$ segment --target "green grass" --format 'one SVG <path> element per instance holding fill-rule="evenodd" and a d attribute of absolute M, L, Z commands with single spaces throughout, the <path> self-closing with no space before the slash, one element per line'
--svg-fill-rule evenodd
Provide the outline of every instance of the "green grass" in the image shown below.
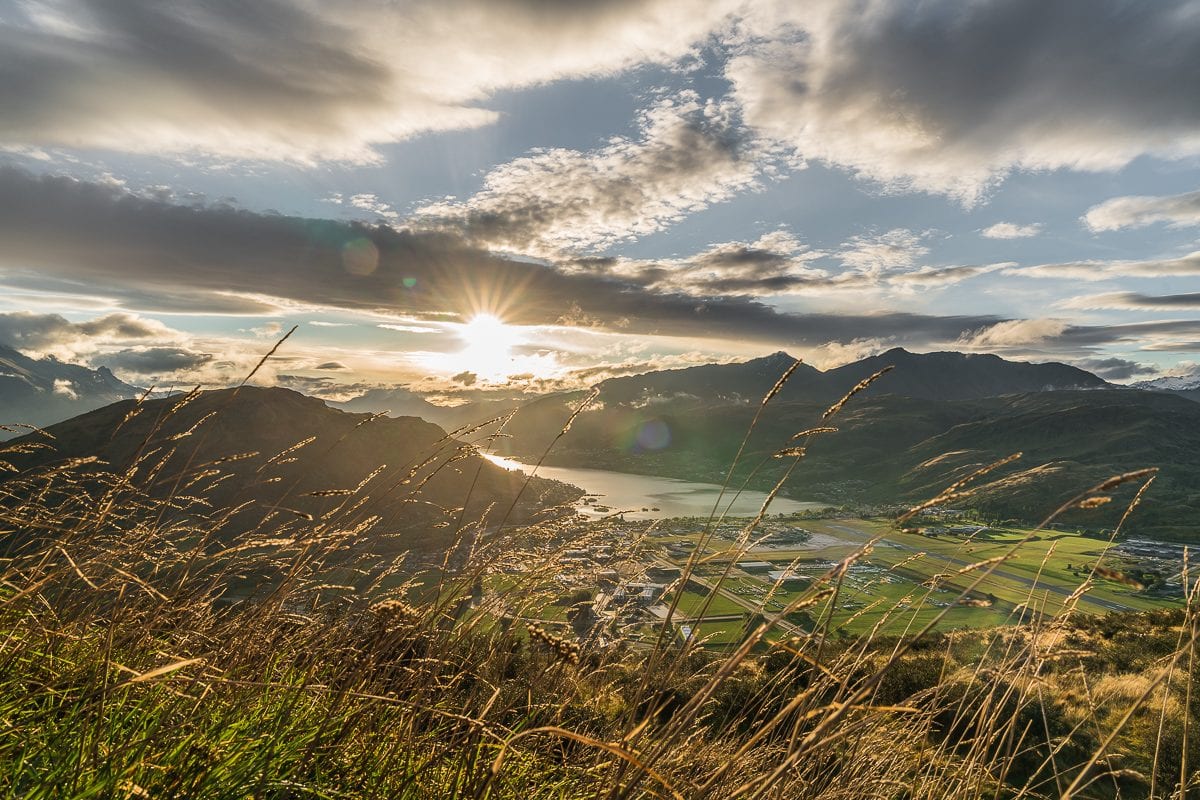
<path fill-rule="evenodd" d="M 716 554 L 698 573 L 715 580 L 730 560 L 770 560 L 780 569 L 797 561 L 797 571 L 814 579 L 827 569 L 815 564 L 847 558 L 875 536 L 884 539 L 860 565 L 874 570 L 874 575 L 862 576 L 853 568 L 845 580 L 828 622 L 835 629 L 851 635 L 874 633 L 894 635 L 921 628 L 940 614 L 934 629 L 947 630 L 1010 624 L 1021 620 L 1020 608 L 1028 606 L 1043 614 L 1057 615 L 1098 559 L 1112 568 L 1134 569 L 1137 563 L 1105 555 L 1107 541 L 1062 532 L 1004 529 L 971 539 L 946 536 L 931 537 L 900 531 L 886 519 L 805 519 L 801 526 L 824 538 L 810 547 L 752 550 L 744 556 Z M 1113 609 L 1100 601 L 1112 602 L 1127 610 L 1143 611 L 1180 606 L 1183 601 L 1148 597 L 1123 584 L 1099 578 L 1076 606 L 1083 613 L 1104 614 Z M 768 614 L 803 596 L 805 591 L 774 588 L 766 575 L 748 576 L 734 569 L 722 584 L 725 589 L 758 605 L 769 592 Z M 936 605 L 950 603 L 977 577 L 976 571 L 960 572 L 964 567 L 1000 556 L 1008 557 L 977 585 L 972 595 L 993 601 L 992 607 Z M 714 598 L 708 615 L 718 616 L 742 610 L 722 596 Z M 693 617 L 702 602 L 689 591 L 679 609 L 684 616 Z M 697 541 L 699 534 L 674 534 L 657 536 L 655 542 Z M 723 637 L 708 642 L 710 647 L 723 648 L 730 643 Z M 939 591 L 930 592 L 926 584 L 937 576 Z"/>

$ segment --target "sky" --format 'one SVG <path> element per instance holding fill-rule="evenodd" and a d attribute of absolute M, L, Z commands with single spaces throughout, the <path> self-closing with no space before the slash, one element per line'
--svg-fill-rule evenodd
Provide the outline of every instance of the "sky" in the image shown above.
<path fill-rule="evenodd" d="M 108 368 L 135 385 L 219 385 L 239 380 L 288 329 L 299 327 L 258 379 L 330 397 L 348 397 L 372 386 L 405 385 L 447 403 L 486 393 L 573 389 L 615 375 L 785 351 L 823 369 L 899 346 L 915 351 L 954 350 L 1074 364 L 1121 383 L 1195 371 L 1200 360 L 1200 9 L 1198 0 L 595 0 L 410 0 L 0 0 L 0 341 L 31 355 Z"/>

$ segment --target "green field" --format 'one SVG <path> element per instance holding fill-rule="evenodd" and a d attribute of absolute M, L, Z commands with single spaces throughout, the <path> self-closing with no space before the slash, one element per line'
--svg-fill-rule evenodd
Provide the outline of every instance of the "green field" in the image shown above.
<path fill-rule="evenodd" d="M 803 521 L 803 527 L 814 535 L 808 543 L 778 547 L 760 546 L 735 555 L 737 561 L 769 561 L 777 569 L 790 568 L 815 582 L 833 571 L 837 563 L 852 556 L 878 536 L 872 550 L 855 561 L 838 581 L 828 581 L 838 589 L 835 597 L 807 611 L 816 620 L 828 618 L 830 629 L 850 636 L 873 632 L 893 634 L 915 631 L 937 618 L 936 627 L 942 630 L 1019 622 L 1026 613 L 1058 614 L 1098 563 L 1121 573 L 1139 570 L 1138 561 L 1113 554 L 1105 556 L 1109 542 L 1072 533 L 1010 529 L 991 530 L 973 537 L 900 532 L 884 520 L 828 519 Z M 749 574 L 728 564 L 734 557 L 732 536 L 723 530 L 706 548 L 708 558 L 697 573 L 713 582 L 728 572 L 707 613 L 711 616 L 750 613 L 730 596 L 749 602 L 769 617 L 804 595 L 807 589 L 782 587 L 765 574 Z M 1076 601 L 1077 613 L 1098 614 L 1126 610 L 1140 611 L 1180 605 L 1176 600 L 1149 597 L 1123 582 L 1096 577 L 1091 588 Z M 700 591 L 687 591 L 678 611 L 681 617 L 693 617 L 703 602 Z M 653 543 L 663 545 L 700 537 L 676 532 L 655 537 Z M 716 624 L 723 633 L 734 625 L 724 620 Z M 670 559 L 682 566 L 686 558 Z M 969 590 L 966 603 L 959 600 Z"/>

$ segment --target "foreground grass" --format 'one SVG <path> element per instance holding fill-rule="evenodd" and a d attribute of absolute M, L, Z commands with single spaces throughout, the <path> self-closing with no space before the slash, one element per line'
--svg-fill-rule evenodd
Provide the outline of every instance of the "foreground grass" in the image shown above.
<path fill-rule="evenodd" d="M 79 463 L 63 463 L 0 483 L 0 533 L 10 554 L 0 566 L 0 796 L 30 798 L 714 798 L 1173 798 L 1185 800 L 1200 791 L 1195 650 L 1200 626 L 1192 580 L 1181 608 L 1096 618 L 1077 613 L 1087 581 L 1054 608 L 1023 615 L 1024 624 L 977 632 L 936 633 L 944 608 L 885 637 L 885 619 L 911 613 L 898 599 L 862 637 L 841 636 L 832 624 L 848 594 L 847 577 L 875 544 L 868 540 L 771 612 L 757 615 L 717 655 L 678 638 L 670 621 L 637 642 L 564 610 L 562 624 L 526 625 L 553 597 L 562 551 L 587 544 L 588 535 L 555 519 L 518 529 L 478 521 L 463 524 L 451 556 L 418 570 L 370 553 L 369 522 L 338 518 L 277 520 L 268 530 L 230 531 L 231 512 L 205 507 L 202 498 L 178 495 L 156 500 L 139 477 L 156 474 L 149 456 L 126 474 L 81 474 Z M 998 565 L 1020 562 L 1025 536 L 1004 543 L 1007 552 L 955 572 L 954 607 L 968 607 Z M 753 521 L 707 579 L 721 585 L 752 539 Z M 687 605 L 671 611 L 704 616 L 706 597 L 687 590 Z M 1130 478 L 1080 496 L 1101 496 Z"/>

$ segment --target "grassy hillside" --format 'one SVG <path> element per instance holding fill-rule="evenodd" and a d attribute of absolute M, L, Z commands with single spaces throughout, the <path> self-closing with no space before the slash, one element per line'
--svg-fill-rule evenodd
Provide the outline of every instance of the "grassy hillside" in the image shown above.
<path fill-rule="evenodd" d="M 1200 752 L 1194 724 L 1200 705 L 1195 658 L 1200 626 L 1194 576 L 1188 575 L 1183 607 L 1137 615 L 1083 619 L 1076 606 L 1095 580 L 1124 577 L 1094 562 L 1076 590 L 1049 606 L 1029 598 L 1016 626 L 936 635 L 938 616 L 916 618 L 899 636 L 852 635 L 829 624 L 854 568 L 879 543 L 868 539 L 712 652 L 665 620 L 646 637 L 597 626 L 585 591 L 550 621 L 531 623 L 559 582 L 571 552 L 605 541 L 615 571 L 642 556 L 642 540 L 594 540 L 558 519 L 488 528 L 485 535 L 462 537 L 454 556 L 414 569 L 384 568 L 360 549 L 362 531 L 325 519 L 270 517 L 239 540 L 222 540 L 209 517 L 178 515 L 183 494 L 143 491 L 145 475 L 114 473 L 97 494 L 87 458 L 33 465 L 0 486 L 0 538 L 36 536 L 43 544 L 0 561 L 0 790 L 4 797 L 427 798 L 980 798 L 1185 798 L 1200 789 Z M 720 545 L 708 525 L 677 579 L 679 603 L 697 615 L 752 548 L 754 521 Z M 998 568 L 1032 569 L 1037 559 L 1020 553 L 1029 536 L 996 544 L 1005 552 L 955 569 L 946 608 L 987 604 L 979 590 Z M 913 612 L 901 596 L 882 615 L 902 619 Z M 694 580 L 709 545 L 720 548 L 704 560 L 707 597 Z M 1111 497 L 1125 479 L 1097 487 L 1088 498 Z M 0 454 L 5 463 L 24 455 L 21 442 Z"/>
<path fill-rule="evenodd" d="M 198 546 L 192 531 L 160 523 L 169 500 L 128 501 L 119 509 L 67 501 L 75 468 L 59 466 L 30 479 L 45 491 L 9 496 L 0 511 L 3 536 L 34 523 L 59 532 L 53 546 L 0 563 L 0 793 L 8 797 L 425 798 L 770 798 L 1179 797 L 1200 781 L 1200 748 L 1191 721 L 1200 710 L 1194 659 L 1200 623 L 1194 603 L 1173 611 L 1085 620 L 1066 607 L 1022 626 L 968 633 L 846 638 L 824 624 L 817 605 L 838 597 L 846 571 L 867 549 L 851 554 L 777 614 L 762 618 L 718 655 L 666 634 L 644 645 L 591 634 L 582 614 L 569 608 L 563 622 L 528 627 L 524 620 L 570 545 L 557 523 L 509 529 L 484 540 L 456 567 L 407 576 L 360 573 L 332 554 L 353 544 L 317 526 L 216 551 Z M 222 574 L 260 572 L 267 565 L 284 578 L 232 603 L 218 591 Z M 478 584 L 496 574 L 513 576 L 503 593 L 482 597 Z M 812 628 L 800 637 L 779 626 L 798 615 L 810 615 Z M 125 525 L 106 524 L 117 512 Z"/>
<path fill-rule="evenodd" d="M 103 502 L 106 497 L 170 499 L 171 505 L 162 508 L 166 522 L 206 523 L 209 536 L 227 542 L 262 529 L 316 520 L 332 529 L 356 530 L 370 546 L 390 551 L 442 549 L 490 507 L 519 519 L 579 496 L 576 489 L 541 479 L 527 485 L 518 477 L 496 467 L 437 426 L 414 417 L 393 418 L 335 411 L 319 400 L 284 389 L 245 388 L 190 393 L 160 400 L 119 402 L 14 440 L 9 446 L 10 469 L 0 474 L 0 488 L 7 481 L 20 485 L 37 470 L 90 459 L 73 470 L 78 489 Z"/>

